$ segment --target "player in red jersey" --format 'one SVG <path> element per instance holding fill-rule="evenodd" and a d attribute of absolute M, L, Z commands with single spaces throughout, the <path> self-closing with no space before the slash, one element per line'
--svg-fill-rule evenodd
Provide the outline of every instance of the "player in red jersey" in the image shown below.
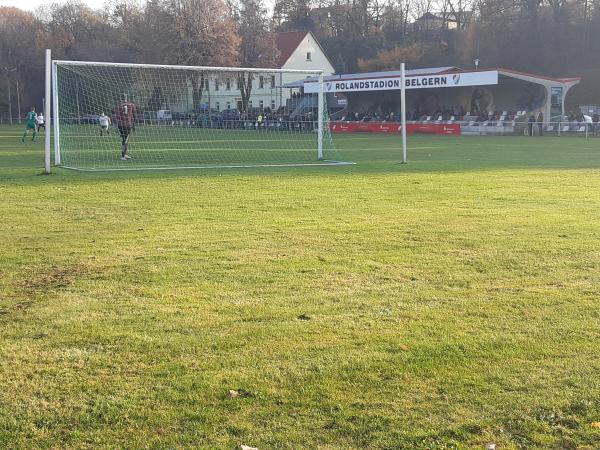
<path fill-rule="evenodd" d="M 130 133 L 135 128 L 136 112 L 136 105 L 125 98 L 124 100 L 120 102 L 116 109 L 115 114 L 116 124 L 122 139 L 122 144 L 121 151 L 122 153 L 121 160 L 128 160 L 132 158 L 128 153 L 128 141 Z"/>

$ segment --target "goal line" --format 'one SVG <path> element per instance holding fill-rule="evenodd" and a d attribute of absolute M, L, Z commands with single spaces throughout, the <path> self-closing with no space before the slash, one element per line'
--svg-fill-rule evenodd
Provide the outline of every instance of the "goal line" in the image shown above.
<path fill-rule="evenodd" d="M 357 164 L 354 162 L 323 160 L 318 162 L 310 163 L 273 164 L 221 165 L 208 165 L 200 166 L 178 167 L 142 167 L 138 168 L 134 167 L 102 169 L 90 168 L 81 168 L 71 167 L 63 165 L 62 168 L 72 170 L 86 172 L 126 171 L 160 170 L 175 170 L 198 169 L 224 169 L 247 168 L 278 168 L 311 167 L 334 166 L 351 166 Z"/>

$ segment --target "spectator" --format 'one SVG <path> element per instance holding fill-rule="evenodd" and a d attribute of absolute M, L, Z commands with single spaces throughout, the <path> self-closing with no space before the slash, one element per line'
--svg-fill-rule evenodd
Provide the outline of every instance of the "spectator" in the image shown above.
<path fill-rule="evenodd" d="M 588 115 L 584 115 L 584 120 L 586 124 L 586 131 L 588 132 L 592 132 L 593 130 L 593 121 L 592 117 Z"/>
<path fill-rule="evenodd" d="M 463 106 L 461 105 L 456 105 L 453 110 L 453 114 L 456 118 L 461 117 L 465 115 L 465 111 Z"/>
<path fill-rule="evenodd" d="M 534 125 L 536 121 L 536 120 L 535 116 L 533 112 L 531 112 L 528 119 L 528 126 L 529 136 L 533 136 L 534 134 Z"/>
<path fill-rule="evenodd" d="M 542 111 L 541 108 L 537 117 L 537 121 L 538 125 L 539 136 L 543 136 L 543 126 L 544 116 Z"/>

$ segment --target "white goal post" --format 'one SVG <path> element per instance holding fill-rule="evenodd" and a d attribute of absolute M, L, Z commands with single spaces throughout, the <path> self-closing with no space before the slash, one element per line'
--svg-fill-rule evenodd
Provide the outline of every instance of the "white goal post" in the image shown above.
<path fill-rule="evenodd" d="M 342 160 L 331 139 L 323 81 L 323 71 L 317 70 L 160 65 L 54 60 L 46 72 L 46 97 L 52 91 L 52 102 L 54 141 L 54 163 L 63 167 L 81 170 L 122 170 L 235 167 L 329 165 L 352 164 Z M 316 77 L 320 85 L 317 94 L 304 93 L 295 82 L 308 77 Z M 50 144 L 46 142 L 46 158 L 49 162 Z M 50 101 L 45 102 L 49 112 Z"/>
<path fill-rule="evenodd" d="M 401 163 L 406 165 L 407 161 L 407 138 L 406 115 L 406 74 L 405 63 L 401 63 L 401 124 L 402 148 L 402 158 Z"/>

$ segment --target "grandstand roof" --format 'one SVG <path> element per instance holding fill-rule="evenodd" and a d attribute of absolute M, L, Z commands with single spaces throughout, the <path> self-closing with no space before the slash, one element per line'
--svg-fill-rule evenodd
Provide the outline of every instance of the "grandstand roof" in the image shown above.
<path fill-rule="evenodd" d="M 545 85 L 550 83 L 555 84 L 576 84 L 581 81 L 581 77 L 554 77 L 524 72 L 503 68 L 493 68 L 480 70 L 496 70 L 501 75 L 522 80 Z M 334 81 L 354 79 L 365 80 L 372 78 L 395 78 L 401 76 L 399 69 L 394 71 L 385 71 L 332 75 L 324 77 L 324 81 Z M 406 69 L 406 77 L 425 75 L 437 75 L 453 73 L 467 72 L 468 71 L 455 66 L 445 66 L 429 68 Z M 286 87 L 302 87 L 305 82 L 317 81 L 317 77 L 310 77 L 286 85 Z"/>
<path fill-rule="evenodd" d="M 542 81 L 548 81 L 561 84 L 578 83 L 581 81 L 581 77 L 552 77 L 509 69 L 503 68 L 496 68 L 490 70 L 497 70 L 499 74 L 528 81 L 537 82 L 541 84 L 547 84 Z"/>

